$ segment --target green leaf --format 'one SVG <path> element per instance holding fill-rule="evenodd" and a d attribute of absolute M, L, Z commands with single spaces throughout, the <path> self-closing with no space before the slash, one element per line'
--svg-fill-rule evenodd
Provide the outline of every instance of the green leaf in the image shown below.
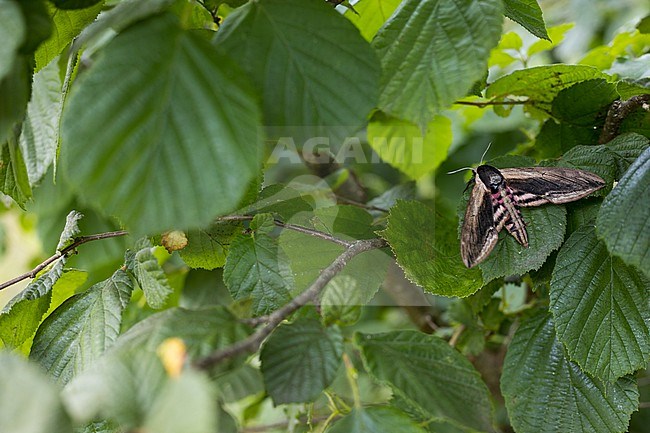
<path fill-rule="evenodd" d="M 404 173 L 412 179 L 416 180 L 432 172 L 446 159 L 448 150 L 452 141 L 451 121 L 446 116 L 435 116 L 433 120 L 427 124 L 426 131 L 422 132 L 416 125 L 409 122 L 383 115 L 377 113 L 369 124 L 367 130 L 369 144 L 377 153 L 381 159 Z"/>
<path fill-rule="evenodd" d="M 268 234 L 268 226 L 264 227 L 264 223 L 273 225 L 272 217 L 267 214 L 261 214 L 256 216 L 251 225 L 256 224 L 262 225 L 262 229 L 252 234 L 242 234 L 235 237 L 230 245 L 230 250 L 225 264 L 223 277 L 226 285 L 235 300 L 252 298 L 252 307 L 255 315 L 261 315 L 269 313 L 288 302 L 291 298 L 290 294 L 293 287 L 293 276 L 288 263 L 288 259 L 277 241 Z"/>
<path fill-rule="evenodd" d="M 354 23 L 360 31 L 362 36 L 367 40 L 371 41 L 378 31 L 393 13 L 402 1 L 400 0 L 362 0 L 354 4 L 354 8 L 357 13 L 349 9 L 345 12 L 344 16 Z"/>
<path fill-rule="evenodd" d="M 220 376 L 214 380 L 215 385 L 218 391 L 219 397 L 225 402 L 229 403 L 238 401 L 250 395 L 257 394 L 264 391 L 263 377 L 259 369 L 255 368 L 248 364 L 244 364 L 239 367 Z"/>
<path fill-rule="evenodd" d="M 167 382 L 156 397 L 155 402 L 146 416 L 142 430 L 159 433 L 215 433 L 217 423 L 214 400 L 214 393 L 209 378 L 203 373 L 192 371 L 186 371 L 178 377 Z"/>
<path fill-rule="evenodd" d="M 504 12 L 505 16 L 518 23 L 535 36 L 541 39 L 551 40 L 547 32 L 543 18 L 542 11 L 536 0 L 504 0 Z"/>
<path fill-rule="evenodd" d="M 638 393 L 635 383 L 627 377 L 612 383 L 605 383 L 591 377 L 582 371 L 579 366 L 568 359 L 562 344 L 556 337 L 551 315 L 541 312 L 528 320 L 524 321 L 518 329 L 508 349 L 501 378 L 501 387 L 513 428 L 520 433 L 563 433 L 567 432 L 606 433 L 626 431 L 631 413 L 638 408 Z"/>
<path fill-rule="evenodd" d="M 642 135 L 634 133 L 625 133 L 616 137 L 607 144 L 607 148 L 614 154 L 617 166 L 617 178 L 620 179 L 623 175 L 634 162 L 650 145 L 650 140 Z"/>
<path fill-rule="evenodd" d="M 169 378 L 157 353 L 161 344 L 167 339 L 174 337 L 182 339 L 186 347 L 189 363 L 218 349 L 222 349 L 246 337 L 249 333 L 249 328 L 241 323 L 225 307 L 213 307 L 199 310 L 189 310 L 173 308 L 152 315 L 135 325 L 117 339 L 112 348 L 91 368 L 73 379 L 66 387 L 63 394 L 66 406 L 79 423 L 91 421 L 99 416 L 118 421 L 125 429 L 141 425 L 156 403 L 156 399 L 162 392 Z M 228 368 L 230 363 L 222 363 L 219 368 Z M 240 356 L 235 362 L 243 361 Z"/>
<path fill-rule="evenodd" d="M 97 0 L 96 5 L 82 9 L 70 10 L 60 9 L 48 2 L 47 8 L 53 22 L 54 30 L 49 38 L 39 45 L 35 53 L 36 71 L 39 71 L 47 65 L 64 50 L 84 28 L 93 22 L 103 7 L 103 1 Z"/>
<path fill-rule="evenodd" d="M 297 214 L 313 211 L 313 206 L 308 202 L 308 198 L 303 197 L 299 191 L 293 188 L 284 186 L 276 184 L 265 187 L 259 194 L 259 196 L 255 202 L 240 210 L 239 213 L 245 214 L 266 213 L 278 214 L 284 221 L 288 221 Z"/>
<path fill-rule="evenodd" d="M 123 311 L 129 300 L 133 287 L 130 279 L 124 271 L 118 269 L 111 278 L 95 285 L 86 291 L 68 299 L 41 324 L 34 338 L 30 358 L 39 362 L 50 375 L 65 384 L 73 377 L 94 363 L 115 340 L 119 332 Z"/>
<path fill-rule="evenodd" d="M 230 245 L 237 232 L 241 230 L 241 223 L 235 222 L 224 222 L 216 221 L 205 228 L 186 231 L 188 243 L 186 247 L 179 251 L 180 256 L 187 265 L 192 268 L 201 268 L 209 270 L 224 266 Z"/>
<path fill-rule="evenodd" d="M 650 358 L 650 313 L 648 309 L 650 282 L 642 277 L 634 268 L 627 266 L 609 254 L 604 243 L 597 239 L 593 225 L 583 225 L 574 232 L 559 251 L 551 282 L 550 305 L 556 326 L 557 338 L 565 344 L 569 357 L 590 374 L 609 382 L 646 366 Z"/>
<path fill-rule="evenodd" d="M 0 38 L 3 42 L 0 46 L 0 82 L 12 70 L 12 66 L 16 55 L 25 38 L 25 25 L 20 7 L 16 2 L 9 0 L 2 0 L 0 3 Z"/>
<path fill-rule="evenodd" d="M 480 274 L 476 269 L 470 270 L 465 267 L 460 259 L 460 246 L 455 231 L 448 229 L 456 224 L 443 214 L 435 212 L 418 201 L 399 201 L 390 210 L 387 227 L 381 234 L 389 243 L 399 265 L 404 271 L 408 279 L 422 287 L 428 292 L 445 296 L 467 296 L 477 291 L 483 285 Z"/>
<path fill-rule="evenodd" d="M 359 287 L 357 280 L 348 275 L 336 275 L 323 289 L 320 301 L 321 313 L 326 324 L 330 324 L 335 323 L 345 325 L 350 325 L 357 321 L 361 314 L 361 306 L 367 305 L 375 294 L 375 291 L 366 291 L 363 287 Z"/>
<path fill-rule="evenodd" d="M 6 140 L 14 140 L 17 131 L 16 127 L 23 120 L 26 109 L 26 106 L 30 96 L 32 73 L 29 61 L 25 56 L 18 56 L 13 61 L 8 61 L 10 68 L 5 74 L 4 78 L 0 80 L 0 94 L 2 97 L 0 100 L 0 144 L 2 147 L 2 159 L 5 164 L 0 171 L 0 186 L 3 192 L 10 190 L 12 184 L 7 184 L 6 171 Z"/>
<path fill-rule="evenodd" d="M 650 211 L 646 199 L 650 190 L 650 148 L 646 148 L 638 158 L 629 168 L 618 184 L 605 199 L 598 216 L 597 227 L 599 237 L 603 239 L 610 251 L 626 263 L 637 267 L 650 277 Z"/>
<path fill-rule="evenodd" d="M 59 141 L 59 124 L 62 105 L 62 99 L 61 95 L 62 85 L 59 73 L 59 66 L 56 61 L 48 65 L 35 74 L 34 73 L 31 98 L 27 106 L 27 111 L 19 140 L 20 148 L 25 160 L 30 185 L 34 185 L 42 179 L 55 159 Z"/>
<path fill-rule="evenodd" d="M 546 117 L 551 114 L 553 101 L 560 91 L 573 85 L 587 80 L 600 78 L 607 79 L 607 76 L 594 67 L 580 65 L 553 65 L 549 66 L 541 66 L 515 71 L 491 83 L 487 89 L 486 96 L 496 102 L 512 100 L 525 100 L 524 108 L 530 113 L 537 114 L 541 111 L 543 116 Z M 495 107 L 495 113 L 502 115 L 509 113 L 508 109 Z"/>
<path fill-rule="evenodd" d="M 23 54 L 29 56 L 30 71 L 31 73 L 32 60 L 31 58 L 34 52 L 43 41 L 49 37 L 52 31 L 52 26 L 51 19 L 48 14 L 45 1 L 41 0 L 34 0 L 25 2 L 16 2 L 21 8 L 26 28 L 25 35 L 25 39 L 19 51 Z"/>
<path fill-rule="evenodd" d="M 556 119 L 574 125 L 591 127 L 604 121 L 608 109 L 612 102 L 619 98 L 615 84 L 607 82 L 604 78 L 599 79 L 592 79 L 577 83 L 560 91 L 552 102 L 551 112 Z"/>
<path fill-rule="evenodd" d="M 154 248 L 150 241 L 146 237 L 135 244 L 135 252 L 128 252 L 126 260 L 127 268 L 133 273 L 138 284 L 142 289 L 148 304 L 151 308 L 158 309 L 163 308 L 168 297 L 173 291 L 166 276 L 153 252 Z"/>
<path fill-rule="evenodd" d="M 538 270 L 553 251 L 559 248 L 563 241 L 566 228 L 566 211 L 563 206 L 555 205 L 546 205 L 535 208 L 521 208 L 521 216 L 525 222 L 529 240 L 529 248 L 524 248 L 518 243 L 515 238 L 504 230 L 499 235 L 499 239 L 497 244 L 486 260 L 479 264 L 485 282 L 499 277 L 511 275 L 521 275 L 531 270 Z"/>
<path fill-rule="evenodd" d="M 72 210 L 67 216 L 65 225 L 60 237 L 56 250 L 60 251 L 72 244 L 77 236 L 80 232 L 79 225 L 79 220 L 83 219 L 83 214 L 74 210 Z"/>
<path fill-rule="evenodd" d="M 549 40 L 540 40 L 532 44 L 528 47 L 527 54 L 529 58 L 536 54 L 546 51 L 550 51 L 561 43 L 562 43 L 565 38 L 568 31 L 574 27 L 575 23 L 565 23 L 546 28 L 549 36 Z"/>
<path fill-rule="evenodd" d="M 494 431 L 492 424 L 492 409 L 487 387 L 470 362 L 445 341 L 437 337 L 414 331 L 394 331 L 380 334 L 356 334 L 354 341 L 361 351 L 362 360 L 367 371 L 377 380 L 390 386 L 394 392 L 415 404 L 430 417 L 436 418 L 451 419 L 465 426 L 482 431 Z M 473 408 L 468 412 L 467 407 Z"/>
<path fill-rule="evenodd" d="M 302 140 L 314 137 L 327 137 L 335 143 L 347 137 L 365 125 L 368 113 L 376 105 L 379 70 L 378 62 L 369 45 L 350 22 L 322 1 L 285 0 L 268 0 L 263 2 L 250 2 L 232 12 L 217 32 L 214 43 L 222 48 L 249 73 L 261 94 L 264 102 L 264 117 L 271 136 L 291 136 L 302 145 Z"/>
<path fill-rule="evenodd" d="M 540 158 L 556 158 L 577 145 L 592 145 L 598 141 L 598 130 L 594 130 L 593 126 L 583 127 L 570 124 L 564 122 L 558 123 L 553 119 L 548 119 L 544 123 L 535 141 L 535 148 Z"/>
<path fill-rule="evenodd" d="M 249 180 L 255 176 L 260 160 L 260 115 L 250 91 L 233 64 L 219 54 L 196 33 L 183 31 L 171 15 L 162 15 L 141 22 L 115 37 L 104 49 L 92 68 L 75 82 L 63 113 L 61 160 L 63 172 L 82 197 L 107 213 L 117 215 L 135 234 L 160 231 L 174 227 L 198 227 L 207 225 L 215 215 L 234 209 L 245 192 Z M 88 143 L 93 143 L 93 154 L 77 158 L 86 152 Z M 110 93 L 96 91 L 103 88 L 111 88 Z"/>
<path fill-rule="evenodd" d="M 560 166 L 585 170 L 598 175 L 606 182 L 605 187 L 600 190 L 593 193 L 593 196 L 604 196 L 616 178 L 617 168 L 616 157 L 605 145 L 589 146 L 577 145 L 564 154 L 562 159 L 556 164 Z"/>
<path fill-rule="evenodd" d="M 433 0 L 405 0 L 386 24 L 382 27 L 373 41 L 373 45 L 381 61 L 383 73 L 381 83 L 379 108 L 390 115 L 413 122 L 423 129 L 442 110 L 447 108 L 458 98 L 465 96 L 475 82 L 483 76 L 491 49 L 497 44 L 501 34 L 502 18 L 501 1 L 485 0 L 470 2 L 458 0 L 449 1 Z"/>
<path fill-rule="evenodd" d="M 365 408 L 355 408 L 347 415 L 335 422 L 326 432 L 331 433 L 423 433 L 427 431 L 404 413 L 394 408 L 386 406 L 372 406 Z"/>
<path fill-rule="evenodd" d="M 18 356 L 4 352 L 0 356 L 0 420 L 0 431 L 4 432 L 39 433 L 72 433 L 71 423 L 62 404 L 58 388 L 37 366 Z"/>
<path fill-rule="evenodd" d="M 63 9 L 81 9 L 90 7 L 103 0 L 51 0 L 54 5 L 58 8 Z"/>
<path fill-rule="evenodd" d="M 332 381 L 341 363 L 343 348 L 343 338 L 338 327 L 334 326 L 325 329 L 318 320 L 308 319 L 302 319 L 290 324 L 282 325 L 275 330 L 264 344 L 260 353 L 261 369 L 267 391 L 272 398 L 275 405 L 286 403 L 305 402 L 313 402 Z"/>
<path fill-rule="evenodd" d="M 32 192 L 29 180 L 27 169 L 19 146 L 16 137 L 12 136 L 6 142 L 0 145 L 0 192 L 10 196 L 23 210 L 26 203 L 32 196 Z"/>
<path fill-rule="evenodd" d="M 650 41 L 650 35 L 637 32 L 621 32 L 607 45 L 598 45 L 586 54 L 579 62 L 580 64 L 591 65 L 603 70 L 608 69 L 616 59 L 632 56 L 637 57 L 647 52 L 647 46 Z"/>

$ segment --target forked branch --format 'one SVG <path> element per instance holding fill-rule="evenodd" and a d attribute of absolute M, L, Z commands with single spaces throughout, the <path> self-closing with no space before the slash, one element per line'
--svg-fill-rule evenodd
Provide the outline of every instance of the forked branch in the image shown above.
<path fill-rule="evenodd" d="M 366 251 L 386 247 L 386 242 L 382 239 L 356 240 L 326 268 L 322 271 L 312 285 L 285 305 L 269 315 L 265 325 L 246 338 L 225 349 L 216 350 L 211 354 L 197 361 L 195 365 L 201 369 L 207 369 L 225 360 L 241 354 L 254 352 L 259 349 L 263 341 L 277 326 L 294 312 L 316 298 L 324 288 L 346 265 L 353 257 Z"/>

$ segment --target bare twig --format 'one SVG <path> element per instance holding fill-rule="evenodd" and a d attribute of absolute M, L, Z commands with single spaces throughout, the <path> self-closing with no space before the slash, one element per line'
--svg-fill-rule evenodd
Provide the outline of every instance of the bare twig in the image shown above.
<path fill-rule="evenodd" d="M 211 354 L 197 361 L 195 365 L 201 369 L 207 369 L 221 362 L 226 359 L 231 358 L 240 354 L 253 352 L 259 349 L 264 339 L 283 321 L 291 314 L 317 297 L 330 280 L 339 273 L 352 258 L 361 253 L 386 246 L 386 242 L 381 239 L 371 239 L 367 240 L 359 240 L 354 242 L 326 268 L 322 271 L 312 285 L 285 305 L 269 315 L 266 325 L 260 328 L 246 339 L 242 340 L 227 348 L 215 351 Z"/>
<path fill-rule="evenodd" d="M 283 222 L 279 220 L 275 219 L 274 222 L 276 226 L 283 228 L 292 230 L 338 244 L 347 248 L 351 246 L 353 242 L 341 239 L 323 232 L 292 224 Z M 253 219 L 253 216 L 247 215 L 232 215 L 218 218 L 219 221 L 248 221 Z"/>
<path fill-rule="evenodd" d="M 635 110 L 640 107 L 643 107 L 648 110 L 647 106 L 650 101 L 650 94 L 646 94 L 642 95 L 635 95 L 625 101 L 618 100 L 613 102 L 609 108 L 605 122 L 599 138 L 599 144 L 604 144 L 610 141 L 616 136 L 623 121 Z"/>
<path fill-rule="evenodd" d="M 122 236 L 129 234 L 125 231 L 112 231 L 114 232 L 109 232 L 86 236 L 80 237 L 78 238 L 70 245 L 57 252 L 31 270 L 23 274 L 1 284 L 0 285 L 0 290 L 2 290 L 28 278 L 35 278 L 38 273 L 50 264 L 59 259 L 70 254 L 79 246 L 85 243 L 98 240 Z"/>
<path fill-rule="evenodd" d="M 342 196 L 336 195 L 336 200 L 347 204 L 353 206 L 368 210 L 372 210 L 385 213 L 389 213 L 389 210 L 383 208 L 368 204 L 355 201 Z"/>
<path fill-rule="evenodd" d="M 463 105 L 474 106 L 482 108 L 489 106 L 500 105 L 524 105 L 528 103 L 528 100 L 516 101 L 508 100 L 510 101 L 455 101 L 454 104 L 459 105 Z"/>

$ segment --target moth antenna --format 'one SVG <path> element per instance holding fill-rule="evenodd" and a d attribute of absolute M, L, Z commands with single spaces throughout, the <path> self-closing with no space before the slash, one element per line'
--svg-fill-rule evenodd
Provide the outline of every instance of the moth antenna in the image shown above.
<path fill-rule="evenodd" d="M 491 146 L 492 142 L 489 142 L 489 143 L 482 156 L 481 159 L 480 165 L 483 165 L 484 159 L 484 158 L 489 150 Z"/>
<path fill-rule="evenodd" d="M 469 170 L 473 171 L 474 169 L 470 167 L 464 167 L 445 173 L 448 175 L 454 174 L 464 170 Z"/>

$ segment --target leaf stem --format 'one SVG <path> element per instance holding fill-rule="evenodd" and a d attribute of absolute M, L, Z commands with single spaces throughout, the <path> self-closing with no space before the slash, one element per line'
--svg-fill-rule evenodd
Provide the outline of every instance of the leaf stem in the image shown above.
<path fill-rule="evenodd" d="M 358 377 L 358 373 L 351 361 L 348 355 L 345 352 L 343 355 L 343 361 L 345 366 L 346 374 L 352 393 L 353 397 L 354 405 L 355 409 L 361 409 L 362 406 L 361 401 L 359 389 L 357 381 Z"/>
<path fill-rule="evenodd" d="M 274 329 L 291 314 L 317 297 L 327 284 L 331 280 L 342 270 L 353 257 L 366 251 L 386 247 L 386 242 L 382 239 L 356 240 L 326 268 L 321 272 L 312 285 L 285 305 L 269 315 L 266 325 L 260 328 L 247 338 L 223 349 L 216 350 L 209 355 L 195 362 L 195 366 L 201 369 L 207 369 L 225 360 L 244 353 L 248 353 L 257 351 L 266 337 L 271 334 Z"/>
<path fill-rule="evenodd" d="M 525 100 L 519 101 L 515 101 L 510 100 L 506 101 L 455 101 L 454 104 L 459 105 L 465 105 L 474 106 L 482 108 L 489 106 L 500 105 L 524 105 L 529 102 Z"/>

